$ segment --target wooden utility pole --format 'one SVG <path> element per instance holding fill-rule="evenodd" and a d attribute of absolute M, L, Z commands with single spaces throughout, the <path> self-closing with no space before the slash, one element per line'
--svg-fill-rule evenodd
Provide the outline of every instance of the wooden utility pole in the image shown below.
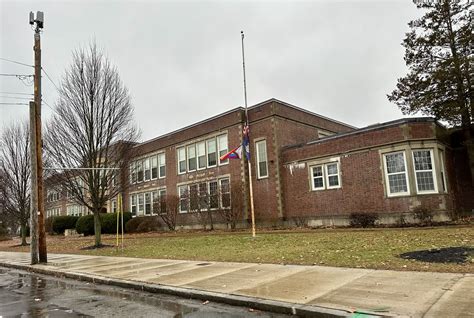
<path fill-rule="evenodd" d="M 38 11 L 35 20 L 32 16 L 33 12 L 30 12 L 30 24 L 36 24 L 34 36 L 34 58 L 35 62 L 34 67 L 35 74 L 34 75 L 34 124 L 30 127 L 34 132 L 34 150 L 33 150 L 35 155 L 34 160 L 32 160 L 34 175 L 32 182 L 32 199 L 35 195 L 36 202 L 32 201 L 32 214 L 37 214 L 36 219 L 37 223 L 38 243 L 37 248 L 39 256 L 39 262 L 43 263 L 47 263 L 46 234 L 45 232 L 44 211 L 43 174 L 42 155 L 42 134 L 41 111 L 41 50 L 40 33 L 43 26 L 43 12 Z M 33 262 L 33 245 L 32 243 L 32 264 Z"/>
<path fill-rule="evenodd" d="M 29 105 L 30 107 L 30 159 L 32 165 L 31 174 L 31 195 L 30 218 L 30 238 L 31 264 L 37 264 L 39 259 L 38 256 L 38 231 L 37 227 L 38 221 L 38 200 L 37 196 L 38 192 L 36 191 L 37 187 L 37 169 L 36 160 L 37 156 L 36 151 L 36 122 L 35 117 L 36 111 L 35 102 L 31 101 Z"/>

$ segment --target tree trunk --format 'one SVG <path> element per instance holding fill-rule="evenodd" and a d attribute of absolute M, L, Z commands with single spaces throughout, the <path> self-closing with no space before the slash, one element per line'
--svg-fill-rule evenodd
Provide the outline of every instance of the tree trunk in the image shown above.
<path fill-rule="evenodd" d="M 26 246 L 27 244 L 26 238 L 27 234 L 27 228 L 26 224 L 22 223 L 21 226 L 21 244 L 22 246 Z"/>
<path fill-rule="evenodd" d="M 465 138 L 464 143 L 465 144 L 468 155 L 470 169 L 471 181 L 471 185 L 474 186 L 474 137 L 472 136 L 471 129 L 470 127 L 469 127 L 465 129 L 464 138 Z"/>
<path fill-rule="evenodd" d="M 101 245 L 101 226 L 100 213 L 98 210 L 94 212 L 94 223 L 95 241 L 95 247 L 100 247 Z"/>

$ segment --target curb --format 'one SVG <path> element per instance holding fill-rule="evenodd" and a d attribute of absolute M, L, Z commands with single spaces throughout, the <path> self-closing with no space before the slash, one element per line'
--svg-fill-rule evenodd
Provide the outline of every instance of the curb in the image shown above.
<path fill-rule="evenodd" d="M 13 264 L 0 262 L 1 267 L 17 269 L 56 277 L 65 278 L 94 283 L 120 287 L 153 293 L 160 293 L 185 298 L 216 302 L 236 306 L 247 307 L 264 311 L 290 315 L 296 315 L 300 317 L 336 318 L 343 317 L 393 317 L 391 314 L 382 314 L 365 311 L 360 311 L 352 312 L 339 309 L 335 309 L 314 305 L 297 304 L 280 301 L 251 297 L 207 291 L 195 289 L 178 287 L 117 279 L 80 273 L 58 271 L 35 267 L 31 265 Z"/>

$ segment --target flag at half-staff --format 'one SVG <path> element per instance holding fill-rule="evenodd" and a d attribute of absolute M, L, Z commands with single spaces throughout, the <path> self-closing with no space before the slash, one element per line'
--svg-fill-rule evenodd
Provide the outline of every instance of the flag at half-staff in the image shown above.
<path fill-rule="evenodd" d="M 228 159 L 241 159 L 242 157 L 242 152 L 245 151 L 245 153 L 247 160 L 250 160 L 249 138 L 249 129 L 247 124 L 246 123 L 243 129 L 243 135 L 242 144 L 239 146 L 231 150 L 227 153 L 221 156 L 219 160 L 224 161 Z"/>

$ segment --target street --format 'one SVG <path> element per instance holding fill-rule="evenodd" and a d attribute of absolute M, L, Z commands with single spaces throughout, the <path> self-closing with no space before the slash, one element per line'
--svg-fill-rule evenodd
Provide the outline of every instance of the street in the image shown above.
<path fill-rule="evenodd" d="M 22 271 L 0 267 L 0 317 L 132 317 L 237 317 L 285 317 L 287 316 L 257 311 L 247 308 L 230 306 L 221 304 L 179 298 L 171 296 L 147 293 L 107 286 L 101 286 L 94 284 L 30 273 Z"/>

